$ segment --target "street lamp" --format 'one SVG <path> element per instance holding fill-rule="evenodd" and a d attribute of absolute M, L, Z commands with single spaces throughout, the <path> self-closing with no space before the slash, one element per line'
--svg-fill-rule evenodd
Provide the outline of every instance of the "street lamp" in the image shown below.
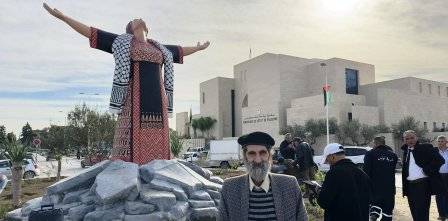
<path fill-rule="evenodd" d="M 84 115 L 84 124 L 85 128 L 87 126 L 87 152 L 91 151 L 89 150 L 90 144 L 90 131 L 89 127 L 86 125 L 87 121 L 87 115 Z M 102 95 L 99 93 L 93 93 L 80 92 L 77 94 L 81 95 L 94 96 Z M 82 101 L 82 98 L 81 99 Z"/>

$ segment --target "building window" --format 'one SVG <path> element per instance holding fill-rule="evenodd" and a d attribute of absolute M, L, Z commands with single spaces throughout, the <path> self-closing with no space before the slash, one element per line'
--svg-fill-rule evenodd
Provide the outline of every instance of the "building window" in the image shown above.
<path fill-rule="evenodd" d="M 424 122 L 424 129 L 427 130 L 428 128 L 427 122 Z"/>
<path fill-rule="evenodd" d="M 438 86 L 438 95 L 441 96 L 441 86 Z"/>
<path fill-rule="evenodd" d="M 243 107 L 248 107 L 248 96 L 247 93 L 243 100 L 242 107 L 245 108 Z"/>
<path fill-rule="evenodd" d="M 205 93 L 203 91 L 202 96 L 202 103 L 205 104 Z"/>
<path fill-rule="evenodd" d="M 346 78 L 346 93 L 349 94 L 353 94 L 357 95 L 358 93 L 358 86 L 359 82 L 358 77 L 358 70 L 351 69 L 347 69 L 345 70 Z"/>
<path fill-rule="evenodd" d="M 434 132 L 437 131 L 437 123 L 435 122 L 433 122 L 433 130 Z"/>
<path fill-rule="evenodd" d="M 428 84 L 428 88 L 429 94 L 432 94 L 432 85 L 430 84 Z"/>
<path fill-rule="evenodd" d="M 352 121 L 352 113 L 350 112 L 348 112 L 348 121 Z"/>
<path fill-rule="evenodd" d="M 422 84 L 423 83 L 419 82 L 419 91 L 421 94 L 423 89 L 422 88 Z"/>

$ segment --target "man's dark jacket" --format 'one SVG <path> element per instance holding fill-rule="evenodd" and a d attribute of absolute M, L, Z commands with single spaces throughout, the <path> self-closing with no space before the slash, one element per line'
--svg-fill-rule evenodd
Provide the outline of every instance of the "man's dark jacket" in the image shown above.
<path fill-rule="evenodd" d="M 446 187 L 444 185 L 439 172 L 440 167 L 445 163 L 445 161 L 436 148 L 434 148 L 432 144 L 426 143 L 421 143 L 417 142 L 412 152 L 417 166 L 421 167 L 425 175 L 429 177 L 431 195 L 435 195 L 446 191 Z M 409 165 L 408 148 L 406 144 L 401 147 L 403 151 L 403 161 L 402 178 L 403 192 L 403 196 L 407 196 L 409 185 L 408 187 L 409 181 L 406 179 L 409 175 Z"/>
<path fill-rule="evenodd" d="M 395 195 L 396 191 L 395 186 L 395 170 L 398 159 L 397 155 L 393 151 L 389 146 L 381 145 L 367 152 L 364 158 L 364 163 L 363 168 L 364 172 L 368 175 L 372 184 L 372 197 L 387 197 Z"/>
<path fill-rule="evenodd" d="M 317 202 L 325 211 L 324 221 L 358 221 L 369 220 L 369 204 L 371 196 L 371 185 L 368 176 L 349 159 L 343 159 L 334 164 L 327 173 L 320 193 Z"/>
<path fill-rule="evenodd" d="M 283 158 L 286 159 L 295 159 L 295 151 L 293 147 L 292 146 L 292 142 L 287 142 L 289 141 L 285 140 L 281 142 L 280 147 L 280 152 Z"/>
<path fill-rule="evenodd" d="M 295 150 L 296 154 L 296 161 L 299 166 L 299 170 L 302 171 L 309 168 L 313 167 L 314 163 L 313 158 L 313 152 L 311 146 L 306 142 L 301 142 L 296 148 Z"/>

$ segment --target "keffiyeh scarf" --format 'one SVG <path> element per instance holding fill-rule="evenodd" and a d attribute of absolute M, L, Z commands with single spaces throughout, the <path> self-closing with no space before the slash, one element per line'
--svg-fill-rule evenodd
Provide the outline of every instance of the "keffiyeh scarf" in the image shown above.
<path fill-rule="evenodd" d="M 117 114 L 120 113 L 124 104 L 129 84 L 130 77 L 131 59 L 130 54 L 131 48 L 132 34 L 123 34 L 116 37 L 112 45 L 112 51 L 115 62 L 115 66 L 112 89 L 110 101 L 110 111 Z M 164 79 L 164 86 L 168 101 L 168 113 L 173 113 L 174 74 L 173 63 L 173 55 L 165 46 L 153 40 L 150 41 L 163 53 Z"/>

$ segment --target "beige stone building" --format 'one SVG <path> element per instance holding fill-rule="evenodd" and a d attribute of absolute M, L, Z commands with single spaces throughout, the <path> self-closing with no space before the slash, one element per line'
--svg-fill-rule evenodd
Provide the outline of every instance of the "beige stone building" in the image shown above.
<path fill-rule="evenodd" d="M 448 84 L 440 82 L 426 80 L 410 77 L 381 82 L 375 82 L 375 65 L 337 58 L 326 59 L 309 59 L 279 54 L 266 53 L 238 64 L 234 65 L 234 78 L 225 78 L 219 77 L 200 83 L 200 116 L 211 116 L 217 120 L 213 135 L 218 139 L 240 135 L 257 130 L 266 132 L 277 138 L 280 130 L 288 125 L 301 124 L 311 118 L 317 119 L 325 118 L 324 98 L 322 93 L 326 74 L 333 98 L 329 108 L 329 116 L 336 118 L 339 122 L 347 120 L 357 119 L 362 123 L 372 125 L 385 124 L 389 126 L 397 122 L 405 116 L 413 116 L 429 129 L 446 127 L 448 119 Z M 183 131 L 184 124 L 178 124 L 177 131 Z M 179 113 L 176 118 L 185 118 L 185 113 Z"/>

